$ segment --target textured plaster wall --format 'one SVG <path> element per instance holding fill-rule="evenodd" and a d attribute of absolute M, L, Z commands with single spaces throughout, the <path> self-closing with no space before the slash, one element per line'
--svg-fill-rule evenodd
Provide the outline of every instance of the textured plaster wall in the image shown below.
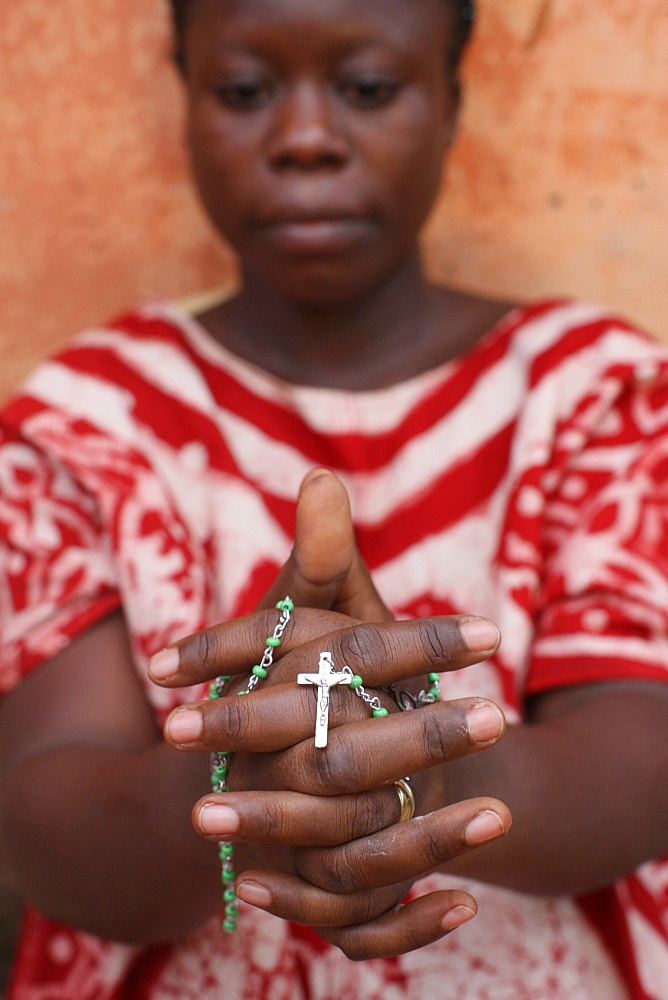
<path fill-rule="evenodd" d="M 464 286 L 518 298 L 547 294 L 571 294 L 607 302 L 668 339 L 668 284 L 665 273 L 668 245 L 668 5 L 665 0 L 481 0 L 477 36 L 466 65 L 466 101 L 443 196 L 425 237 L 432 270 Z M 10 0 L 0 6 L 0 397 L 4 396 L 38 357 L 62 343 L 74 331 L 155 292 L 182 295 L 217 286 L 230 280 L 230 258 L 214 241 L 190 191 L 181 139 L 182 102 L 171 63 L 164 0 Z"/>
<path fill-rule="evenodd" d="M 668 4 L 662 0 L 482 0 L 476 43 L 468 63 L 465 111 L 444 198 L 430 230 L 429 246 L 438 271 L 466 285 L 520 297 L 565 293 L 601 301 L 625 312 L 663 338 L 668 338 L 668 286 L 665 275 L 668 246 Z"/>

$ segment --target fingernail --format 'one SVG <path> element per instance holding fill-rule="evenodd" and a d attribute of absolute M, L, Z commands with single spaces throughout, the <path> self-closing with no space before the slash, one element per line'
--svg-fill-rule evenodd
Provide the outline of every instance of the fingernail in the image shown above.
<path fill-rule="evenodd" d="M 205 803 L 200 810 L 198 820 L 200 830 L 206 834 L 226 836 L 237 831 L 239 824 L 239 816 L 237 812 L 228 806 L 214 803 Z"/>
<path fill-rule="evenodd" d="M 272 899 L 270 891 L 264 886 L 252 881 L 242 881 L 237 885 L 236 890 L 237 896 L 244 901 L 255 906 L 262 908 L 266 908 L 271 905 Z"/>
<path fill-rule="evenodd" d="M 469 736 L 473 742 L 481 743 L 496 739 L 504 730 L 504 718 L 500 709 L 491 703 L 485 703 L 474 706 L 467 714 L 466 719 Z"/>
<path fill-rule="evenodd" d="M 468 825 L 465 830 L 465 837 L 466 841 L 469 845 L 474 846 L 482 844 L 497 838 L 505 832 L 498 814 L 488 810 L 477 815 Z"/>
<path fill-rule="evenodd" d="M 476 915 L 474 911 L 468 907 L 460 905 L 448 911 L 441 920 L 441 928 L 445 931 L 451 931 L 472 919 Z"/>
<path fill-rule="evenodd" d="M 179 668 L 179 653 L 178 649 L 173 647 L 160 650 L 150 658 L 148 664 L 148 671 L 153 678 L 159 681 L 167 680 L 176 674 Z"/>
<path fill-rule="evenodd" d="M 165 732 L 174 743 L 183 744 L 194 742 L 202 735 L 202 718 L 199 712 L 186 708 L 181 708 L 174 711 L 167 719 L 165 725 Z"/>
<path fill-rule="evenodd" d="M 496 625 L 488 619 L 482 618 L 469 618 L 459 623 L 460 632 L 470 652 L 486 652 L 496 648 L 500 639 L 500 633 Z"/>

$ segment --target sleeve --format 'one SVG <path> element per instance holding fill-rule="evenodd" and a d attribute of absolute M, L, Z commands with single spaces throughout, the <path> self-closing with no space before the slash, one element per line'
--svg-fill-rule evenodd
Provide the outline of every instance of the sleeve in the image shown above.
<path fill-rule="evenodd" d="M 120 602 L 115 579 L 114 563 L 95 500 L 60 461 L 39 449 L 4 421 L 0 428 L 0 693 L 6 692 L 36 665 L 60 651 L 73 637 L 116 608 Z"/>
<path fill-rule="evenodd" d="M 557 435 L 552 476 L 556 483 L 545 504 L 542 543 L 543 572 L 536 624 L 537 630 L 525 691 L 530 694 L 561 686 L 617 679 L 668 681 L 668 374 L 664 371 L 650 382 L 635 378 L 627 380 L 610 405 L 597 413 L 593 427 L 586 428 L 586 414 L 597 410 L 588 403 L 572 423 Z"/>

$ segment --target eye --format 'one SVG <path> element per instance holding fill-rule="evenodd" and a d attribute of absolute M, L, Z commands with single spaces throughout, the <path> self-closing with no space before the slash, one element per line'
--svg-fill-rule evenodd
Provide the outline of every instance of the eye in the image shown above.
<path fill-rule="evenodd" d="M 391 101 L 395 96 L 400 86 L 398 81 L 382 77 L 363 77 L 342 81 L 337 88 L 338 92 L 347 102 L 356 107 L 370 109 L 383 106 Z"/>
<path fill-rule="evenodd" d="M 216 93 L 222 103 L 234 110 L 246 111 L 258 109 L 266 104 L 274 96 L 275 88 L 269 80 L 247 78 L 230 81 L 216 87 Z"/>

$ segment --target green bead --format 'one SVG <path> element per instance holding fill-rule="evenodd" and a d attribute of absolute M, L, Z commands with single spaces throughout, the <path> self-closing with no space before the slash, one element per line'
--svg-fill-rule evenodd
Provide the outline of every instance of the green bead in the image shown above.
<path fill-rule="evenodd" d="M 220 697 L 217 688 L 216 682 L 212 682 L 209 687 L 209 691 L 208 695 L 209 699 L 216 699 Z"/>
<path fill-rule="evenodd" d="M 349 688 L 353 690 L 363 685 L 363 680 L 361 676 L 357 674 L 354 674 L 349 684 Z"/>
<path fill-rule="evenodd" d="M 222 882 L 228 885 L 234 882 L 235 878 L 235 874 L 233 870 L 221 869 L 221 878 Z"/>
<path fill-rule="evenodd" d="M 440 674 L 436 672 L 429 672 L 427 676 L 428 681 L 433 684 L 437 684 L 440 680 Z"/>
<path fill-rule="evenodd" d="M 221 781 L 227 777 L 229 769 L 227 766 L 221 764 L 217 765 L 212 769 L 211 774 L 212 779 L 215 779 Z"/>
<path fill-rule="evenodd" d="M 262 679 L 266 678 L 268 673 L 266 669 L 259 665 L 255 665 L 252 669 L 252 673 L 258 677 L 258 678 Z"/>
<path fill-rule="evenodd" d="M 223 897 L 224 901 L 228 903 L 236 900 L 236 894 L 234 890 L 229 888 L 224 890 Z"/>
<path fill-rule="evenodd" d="M 388 715 L 388 710 L 383 707 L 378 709 L 374 709 L 372 713 L 373 717 L 383 717 Z"/>
<path fill-rule="evenodd" d="M 266 646 L 271 648 L 275 648 L 280 646 L 281 641 L 279 637 L 271 636 L 266 638 Z"/>
<path fill-rule="evenodd" d="M 228 933 L 232 933 L 236 930 L 237 924 L 236 919 L 226 918 L 223 922 L 223 930 Z"/>
<path fill-rule="evenodd" d="M 225 907 L 225 912 L 228 917 L 235 918 L 238 914 L 238 905 L 236 901 L 228 903 Z"/>
<path fill-rule="evenodd" d="M 222 859 L 227 859 L 231 857 L 234 853 L 234 845 L 226 842 L 219 845 L 219 857 Z"/>
<path fill-rule="evenodd" d="M 435 701 L 439 701 L 441 696 L 439 688 L 433 686 L 427 693 L 432 696 Z"/>
<path fill-rule="evenodd" d="M 248 692 L 245 690 L 241 690 L 237 692 L 237 695 L 240 696 L 246 695 Z"/>
<path fill-rule="evenodd" d="M 286 610 L 290 612 L 294 611 L 294 604 L 291 599 L 287 598 L 285 600 L 279 601 L 276 605 L 276 609 L 280 611 Z"/>

